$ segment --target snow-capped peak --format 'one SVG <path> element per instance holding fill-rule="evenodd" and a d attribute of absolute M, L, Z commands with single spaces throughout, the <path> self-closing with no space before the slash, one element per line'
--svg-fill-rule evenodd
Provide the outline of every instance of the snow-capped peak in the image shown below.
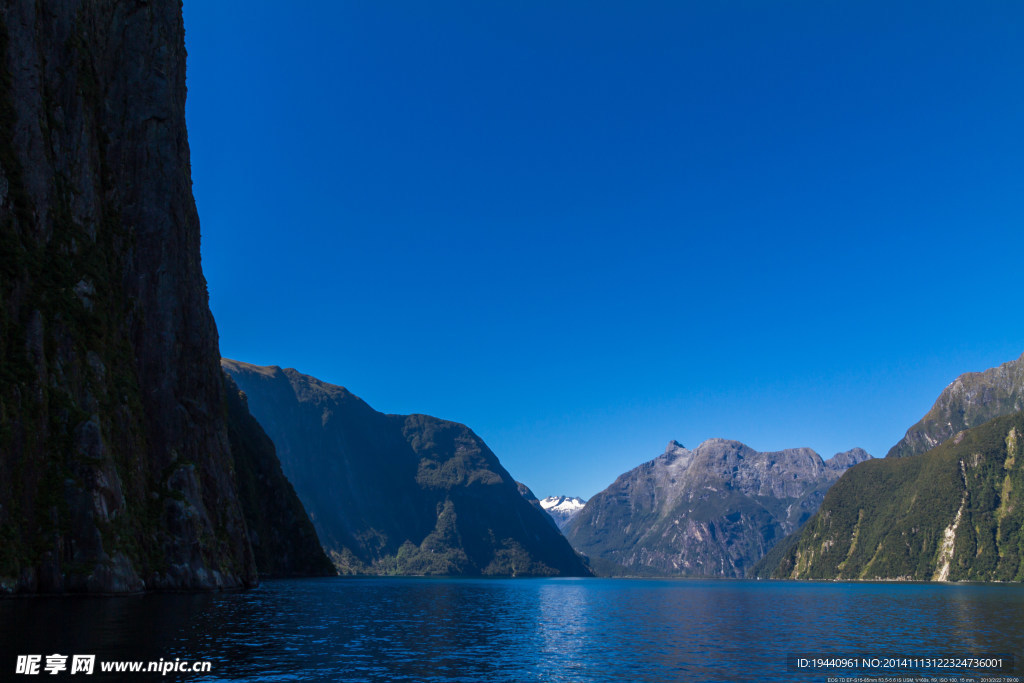
<path fill-rule="evenodd" d="M 550 496 L 538 502 L 542 507 L 552 518 L 560 529 L 564 527 L 584 506 L 586 501 L 580 497 L 558 496 Z"/>
<path fill-rule="evenodd" d="M 540 505 L 546 510 L 550 512 L 554 511 L 565 514 L 572 514 L 578 511 L 584 507 L 586 501 L 579 497 L 557 496 L 550 496 L 539 501 Z"/>

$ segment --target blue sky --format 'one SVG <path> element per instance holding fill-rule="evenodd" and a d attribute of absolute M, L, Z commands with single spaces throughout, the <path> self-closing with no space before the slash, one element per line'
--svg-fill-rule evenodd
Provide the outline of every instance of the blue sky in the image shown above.
<path fill-rule="evenodd" d="M 293 368 L 346 387 L 383 412 L 431 414 L 466 423 L 485 439 L 511 473 L 541 494 L 591 496 L 676 438 L 689 448 L 710 437 L 735 438 L 763 451 L 808 445 L 826 456 L 858 445 L 881 457 L 957 375 L 1017 358 L 1024 349 L 1021 264 L 1024 250 L 1024 4 L 1013 2 L 382 2 L 185 1 L 189 99 L 187 109 L 195 194 L 201 217 L 204 268 L 225 357 Z"/>

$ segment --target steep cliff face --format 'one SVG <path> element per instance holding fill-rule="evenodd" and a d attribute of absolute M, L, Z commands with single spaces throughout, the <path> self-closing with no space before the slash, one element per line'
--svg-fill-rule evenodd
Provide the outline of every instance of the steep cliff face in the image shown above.
<path fill-rule="evenodd" d="M 886 457 L 902 457 L 921 454 L 944 442 L 963 430 L 980 425 L 992 419 L 1024 410 L 1024 354 L 1018 359 L 984 371 L 962 374 L 943 391 L 927 414 L 908 430 L 904 438 L 889 451 Z"/>
<path fill-rule="evenodd" d="M 228 427 L 238 492 L 247 525 L 249 538 L 260 577 L 328 576 L 336 573 L 320 544 L 315 530 L 292 486 L 283 473 L 272 442 L 249 412 L 246 397 L 226 375 L 227 391 Z"/>
<path fill-rule="evenodd" d="M 807 523 L 774 566 L 775 578 L 811 579 L 1024 581 L 1024 412 L 995 419 L 959 434 L 926 453 L 900 458 L 886 458 L 860 464 L 849 471 L 829 491 L 818 513 Z"/>
<path fill-rule="evenodd" d="M 540 509 L 531 504 L 483 441 L 463 425 L 423 415 L 386 415 L 376 411 L 342 387 L 331 385 L 289 369 L 255 366 L 225 359 L 222 364 L 248 397 L 250 409 L 276 445 L 283 468 L 312 517 L 321 540 L 341 573 L 476 575 L 585 575 L 588 570 Z"/>
<path fill-rule="evenodd" d="M 711 439 L 691 452 L 673 440 L 662 455 L 620 476 L 609 488 L 594 496 L 563 530 L 575 549 L 587 554 L 596 573 L 623 574 L 741 577 L 781 539 L 796 529 L 816 510 L 829 486 L 851 465 L 871 456 L 857 448 L 825 461 L 809 448 L 762 453 L 733 440 Z"/>
<path fill-rule="evenodd" d="M 172 0 L 102 0 L 56 3 L 13 0 L 0 7 L 0 468 L 0 592 L 118 592 L 152 589 L 245 587 L 258 579 L 234 480 L 216 332 L 200 265 L 199 226 L 192 195 L 185 118 L 185 55 L 180 1 Z"/>

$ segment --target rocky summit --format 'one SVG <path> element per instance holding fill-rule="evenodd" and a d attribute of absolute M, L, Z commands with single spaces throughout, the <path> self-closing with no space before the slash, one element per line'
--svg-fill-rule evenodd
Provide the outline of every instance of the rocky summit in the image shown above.
<path fill-rule="evenodd" d="M 424 415 L 387 415 L 378 412 L 347 390 L 290 369 L 262 367 L 225 359 L 223 366 L 246 395 L 250 409 L 275 444 L 284 471 L 312 517 L 321 541 L 340 572 L 350 574 L 454 575 L 588 575 L 583 562 L 539 507 L 531 503 L 484 442 L 464 425 Z"/>
<path fill-rule="evenodd" d="M 825 461 L 812 450 L 805 448 L 761 453 L 737 441 L 711 439 L 690 450 L 672 440 L 662 455 L 620 476 L 611 486 L 593 497 L 563 530 L 575 548 L 588 556 L 595 573 L 613 575 L 700 576 L 741 577 L 780 540 L 798 527 L 818 509 L 825 492 L 848 467 L 871 457 L 861 449 L 854 449 Z"/>
<path fill-rule="evenodd" d="M 917 423 L 908 429 L 903 439 L 889 450 L 887 457 L 901 457 L 923 453 L 944 442 L 963 430 L 977 426 L 994 418 L 1024 410 L 1024 354 L 1020 358 L 981 372 L 972 372 L 961 375 L 945 388 L 926 415 Z"/>

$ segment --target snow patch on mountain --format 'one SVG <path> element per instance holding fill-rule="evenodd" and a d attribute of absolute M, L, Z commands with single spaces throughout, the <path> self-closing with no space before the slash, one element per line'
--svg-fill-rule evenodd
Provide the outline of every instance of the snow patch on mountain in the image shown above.
<path fill-rule="evenodd" d="M 578 497 L 562 496 L 550 496 L 539 501 L 541 506 L 554 520 L 560 529 L 566 525 L 584 506 L 586 502 L 584 499 Z"/>

